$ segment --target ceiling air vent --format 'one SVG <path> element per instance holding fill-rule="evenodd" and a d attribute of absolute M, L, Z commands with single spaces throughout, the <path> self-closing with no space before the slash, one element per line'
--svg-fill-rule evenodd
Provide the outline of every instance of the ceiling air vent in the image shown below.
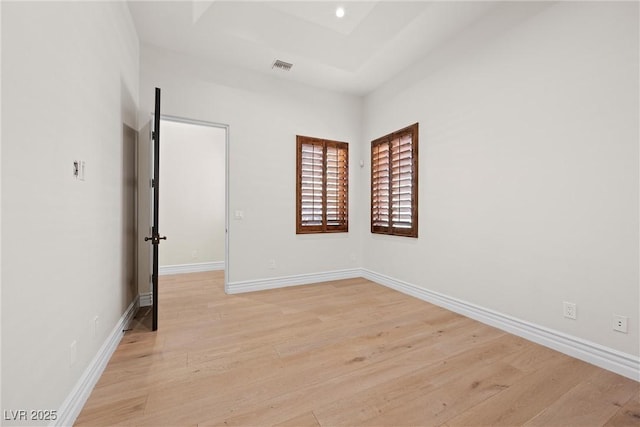
<path fill-rule="evenodd" d="M 289 63 L 279 60 L 275 60 L 275 61 L 272 66 L 272 69 L 279 69 L 284 71 L 288 71 L 292 68 L 293 64 Z"/>

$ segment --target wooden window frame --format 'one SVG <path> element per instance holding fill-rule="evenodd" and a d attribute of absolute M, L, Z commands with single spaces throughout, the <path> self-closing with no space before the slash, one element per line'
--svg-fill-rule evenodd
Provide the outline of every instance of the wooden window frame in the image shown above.
<path fill-rule="evenodd" d="M 348 232 L 348 214 L 349 202 L 348 198 L 349 170 L 349 143 L 297 135 L 296 140 L 297 165 L 296 170 L 296 234 L 337 233 Z M 322 147 L 322 205 L 321 224 L 310 225 L 305 223 L 303 219 L 303 148 L 304 144 Z M 327 186 L 329 181 L 328 174 L 328 150 L 332 148 L 343 151 L 346 158 L 343 167 L 338 167 L 337 181 L 343 181 L 343 191 L 337 190 L 336 195 L 338 199 L 336 210 L 343 211 L 336 213 L 337 219 L 330 221 L 328 211 L 328 193 Z M 329 222 L 338 222 L 333 224 Z"/>
<path fill-rule="evenodd" d="M 371 141 L 371 233 L 418 238 L 418 147 L 419 125 L 416 123 L 410 126 Z M 393 222 L 394 214 L 394 207 L 400 203 L 401 194 L 394 198 L 393 185 L 393 169 L 401 167 L 400 163 L 403 159 L 399 158 L 394 167 L 393 155 L 396 151 L 399 157 L 403 139 L 410 135 L 411 166 L 410 207 L 410 225 L 406 227 Z M 381 147 L 386 146 L 389 152 L 388 161 L 379 158 Z M 398 146 L 393 146 L 396 141 Z M 387 184 L 388 179 L 388 188 L 384 188 Z M 377 165 L 375 159 L 379 159 Z"/>

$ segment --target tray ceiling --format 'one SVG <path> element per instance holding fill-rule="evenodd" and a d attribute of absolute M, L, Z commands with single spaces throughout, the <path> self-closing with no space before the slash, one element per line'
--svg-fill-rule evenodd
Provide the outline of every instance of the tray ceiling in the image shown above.
<path fill-rule="evenodd" d="M 492 2 L 366 1 L 333 2 L 329 1 L 301 1 L 283 2 L 261 1 L 128 1 L 141 42 L 208 59 L 227 66 L 251 70 L 332 90 L 362 95 L 371 91 L 404 69 L 428 55 L 431 50 L 479 18 L 496 4 Z M 272 70 L 271 66 L 276 58 L 293 64 L 291 71 Z M 336 17 L 335 10 L 341 5 L 346 11 L 344 18 Z"/>

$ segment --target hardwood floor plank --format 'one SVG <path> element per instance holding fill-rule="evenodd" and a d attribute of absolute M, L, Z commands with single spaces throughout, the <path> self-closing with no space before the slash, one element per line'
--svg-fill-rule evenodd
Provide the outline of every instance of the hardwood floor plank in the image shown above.
<path fill-rule="evenodd" d="M 620 383 L 617 375 L 606 371 L 599 371 L 586 381 L 582 381 L 524 425 L 531 426 L 573 426 L 603 425 L 616 414 L 622 405 L 631 399 L 638 390 L 637 384 L 626 382 Z"/>
<path fill-rule="evenodd" d="M 404 409 L 395 411 L 408 403 L 423 398 L 433 391 L 456 381 L 481 384 L 478 376 L 486 369 L 496 369 L 506 375 L 523 376 L 519 371 L 510 366 L 499 364 L 499 360 L 509 351 L 502 343 L 509 345 L 506 337 L 500 337 L 495 340 L 484 344 L 473 351 L 464 352 L 452 357 L 442 356 L 439 360 L 432 356 L 433 362 L 427 363 L 414 360 L 417 369 L 409 374 L 394 378 L 377 388 L 372 388 L 358 395 L 335 400 L 329 404 L 313 410 L 322 425 L 377 425 L 394 424 L 394 419 L 405 419 Z"/>
<path fill-rule="evenodd" d="M 237 406 L 233 415 L 211 425 L 270 425 L 279 423 L 287 419 L 292 415 L 287 411 L 308 411 L 315 407 L 329 402 L 335 399 L 358 394 L 368 389 L 377 387 L 393 378 L 410 373 L 416 369 L 415 365 L 407 363 L 402 363 L 402 358 L 386 363 L 379 363 L 353 362 L 353 367 L 349 366 L 345 374 L 321 381 L 319 376 L 309 379 L 305 376 L 297 381 L 288 383 L 286 389 L 292 390 L 259 402 L 245 403 Z"/>
<path fill-rule="evenodd" d="M 281 423 L 274 425 L 277 427 L 320 427 L 320 425 L 312 412 L 309 412 L 292 418 Z"/>
<path fill-rule="evenodd" d="M 437 387 L 421 395 L 414 395 L 407 401 L 391 409 L 379 410 L 379 414 L 358 424 L 363 425 L 394 425 L 394 420 L 401 419 L 405 425 L 439 425 L 452 417 L 501 392 L 522 377 L 522 373 L 510 366 L 498 363 L 489 365 L 473 366 L 464 369 L 465 375 L 449 375 L 449 380 Z"/>
<path fill-rule="evenodd" d="M 107 403 L 99 405 L 93 404 L 88 406 L 87 410 L 83 410 L 74 425 L 80 426 L 85 425 L 112 425 L 124 420 L 137 418 L 143 414 L 148 394 L 144 392 L 139 392 L 132 395 L 122 395 L 115 399 L 112 397 L 111 401 Z"/>
<path fill-rule="evenodd" d="M 552 360 L 540 366 L 538 370 L 525 376 L 519 381 L 492 397 L 466 411 L 459 416 L 447 421 L 448 426 L 488 425 L 495 426 L 509 426 L 522 425 L 545 409 L 587 377 L 595 372 L 595 368 L 581 361 L 566 356 L 556 360 Z"/>
<path fill-rule="evenodd" d="M 636 391 L 633 397 L 616 412 L 617 413 L 605 423 L 605 427 L 619 427 L 636 426 L 640 425 L 640 394 Z"/>
<path fill-rule="evenodd" d="M 159 331 L 150 332 L 150 308 L 141 308 L 133 323 L 133 330 L 126 333 L 77 420 L 77 426 L 165 426 L 276 425 L 287 426 L 484 425 L 569 425 L 583 422 L 587 425 L 637 425 L 640 414 L 638 383 L 435 306 L 360 278 L 236 295 L 225 295 L 222 271 L 160 277 Z"/>

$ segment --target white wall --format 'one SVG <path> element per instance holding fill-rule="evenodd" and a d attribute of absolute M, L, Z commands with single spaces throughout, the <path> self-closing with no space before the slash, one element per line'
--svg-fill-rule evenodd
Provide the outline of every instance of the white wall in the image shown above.
<path fill-rule="evenodd" d="M 174 266 L 201 263 L 224 262 L 225 243 L 225 129 L 166 120 L 162 120 L 160 127 L 161 142 L 160 147 L 160 233 L 169 237 L 159 248 L 159 266 Z"/>
<path fill-rule="evenodd" d="M 502 3 L 485 20 L 471 27 L 366 98 L 363 152 L 367 153 L 372 139 L 415 122 L 420 122 L 419 239 L 366 235 L 364 241 L 364 267 L 409 283 L 630 354 L 639 355 L 638 176 L 638 3 L 574 2 L 554 4 L 544 3 Z M 613 313 L 629 316 L 629 334 L 611 331 Z M 562 301 L 577 303 L 578 320 L 569 320 L 562 317 Z M 360 203 L 368 207 L 369 192 L 364 190 Z M 366 221 L 366 208 L 360 217 Z"/>
<path fill-rule="evenodd" d="M 33 409 L 58 410 L 134 297 L 128 285 L 123 282 L 123 188 L 123 139 L 127 127 L 137 129 L 139 46 L 132 20 L 125 4 L 118 2 L 89 3 L 79 2 L 3 2 L 2 9 L 2 371 L 2 410 Z M 80 181 L 72 177 L 72 163 L 75 158 L 86 161 L 86 181 Z M 70 343 L 77 341 L 77 360 L 70 366 Z M 94 316 L 99 316 L 98 327 L 94 335 Z"/>
<path fill-rule="evenodd" d="M 244 220 L 229 219 L 229 282 L 236 282 L 345 269 L 359 266 L 360 241 L 358 205 L 361 171 L 358 165 L 360 153 L 361 100 L 355 97 L 319 90 L 277 78 L 232 69 L 153 47 L 143 45 L 141 52 L 141 121 L 146 122 L 153 107 L 153 87 L 162 88 L 162 114 L 226 124 L 230 125 L 229 182 L 229 212 L 244 211 Z M 312 235 L 296 236 L 295 231 L 295 139 L 296 133 L 350 142 L 350 212 L 352 220 L 349 234 Z M 148 246 L 141 250 L 141 259 L 148 259 Z M 275 260 L 276 269 L 269 269 L 269 260 Z M 140 230 L 148 230 L 148 223 L 140 223 Z M 147 286 L 141 285 L 141 292 L 148 292 Z"/>

